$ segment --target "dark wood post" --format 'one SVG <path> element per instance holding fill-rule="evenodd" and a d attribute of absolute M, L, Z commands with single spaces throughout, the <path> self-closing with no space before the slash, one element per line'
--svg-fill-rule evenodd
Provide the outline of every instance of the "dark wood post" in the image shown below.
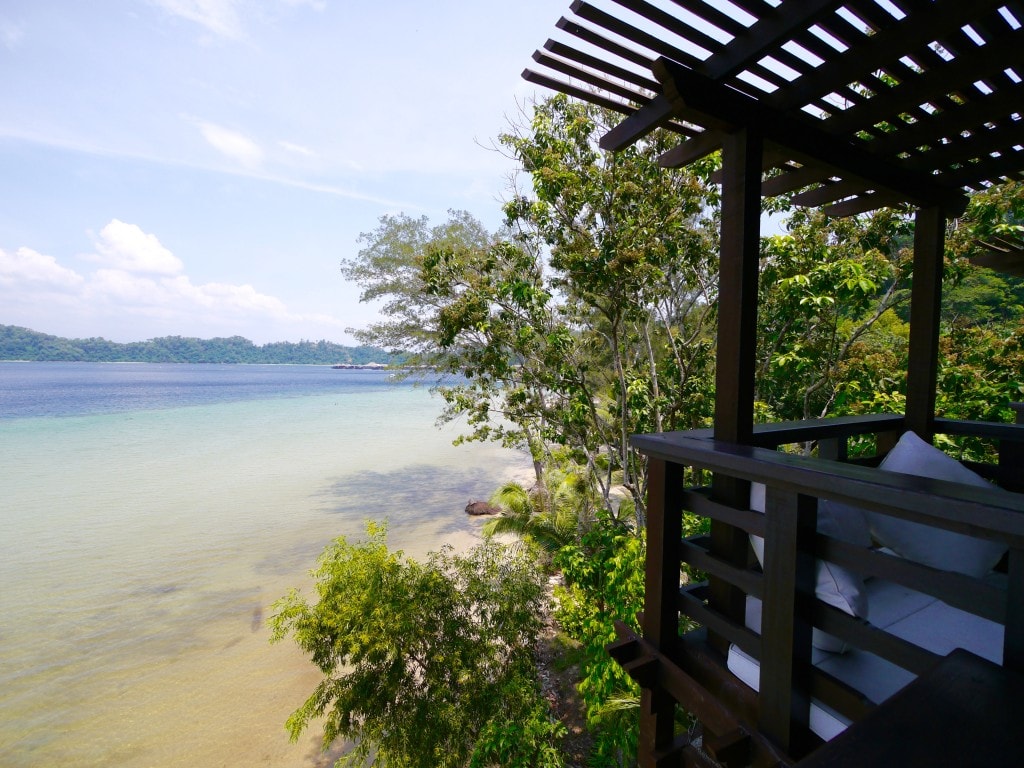
<path fill-rule="evenodd" d="M 998 481 L 1001 487 L 1016 492 L 1024 492 L 1024 477 L 1021 477 L 1021 467 L 1024 467 L 1024 440 L 1013 440 L 1001 439 L 999 443 L 998 466 Z M 1008 405 L 1015 413 L 1015 420 L 1017 424 L 1024 424 L 1024 403 L 1018 402 L 1013 402 Z"/>
<path fill-rule="evenodd" d="M 648 458 L 648 506 L 643 637 L 659 649 L 670 653 L 679 636 L 679 625 L 677 599 L 679 595 L 682 527 L 683 466 L 653 458 Z M 675 702 L 664 690 L 644 688 L 642 692 L 638 755 L 641 768 L 660 768 L 654 757 L 672 746 L 674 734 Z"/>
<path fill-rule="evenodd" d="M 769 486 L 766 495 L 765 578 L 761 633 L 759 729 L 785 750 L 790 751 L 793 722 L 808 726 L 811 658 L 811 627 L 809 621 L 814 598 L 815 567 L 813 553 L 817 513 L 817 498 L 776 489 Z"/>
<path fill-rule="evenodd" d="M 1007 613 L 1004 633 L 1003 666 L 1020 673 L 1024 673 L 1024 550 L 1013 548 L 1009 550 L 1008 563 Z"/>
<path fill-rule="evenodd" d="M 945 219 L 943 210 L 936 206 L 918 209 L 915 216 L 915 227 L 908 369 L 907 377 L 906 426 L 929 442 L 935 432 L 933 427 L 937 376 L 944 248 Z"/>
<path fill-rule="evenodd" d="M 724 137 L 722 152 L 722 212 L 720 242 L 719 293 L 714 431 L 715 439 L 747 444 L 752 441 L 757 309 L 763 141 L 756 132 L 746 127 Z"/>
<path fill-rule="evenodd" d="M 724 137 L 722 151 L 722 206 L 714 432 L 715 439 L 734 443 L 751 444 L 753 435 L 753 413 L 759 261 L 759 250 L 763 140 L 755 130 L 744 128 Z M 732 526 L 713 521 L 711 528 L 712 552 L 734 564 L 745 565 L 749 547 L 746 533 Z M 741 591 L 716 578 L 709 581 L 711 605 L 742 625 L 746 599 Z M 716 475 L 711 483 L 714 500 L 736 507 L 748 507 L 750 483 Z M 724 652 L 727 644 L 712 633 L 711 642 Z"/>

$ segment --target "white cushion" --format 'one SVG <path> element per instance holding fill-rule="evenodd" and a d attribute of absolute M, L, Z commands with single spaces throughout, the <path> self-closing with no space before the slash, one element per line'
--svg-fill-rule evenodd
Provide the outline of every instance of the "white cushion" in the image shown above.
<path fill-rule="evenodd" d="M 878 513 L 868 512 L 866 516 L 871 533 L 881 543 L 907 559 L 939 569 L 954 571 L 977 577 L 983 576 L 993 568 L 1007 549 L 1004 545 L 899 519 Z M 914 433 L 907 431 L 880 464 L 882 470 L 956 482 L 976 487 L 995 488 L 990 483 L 949 456 L 923 440 Z"/>
<path fill-rule="evenodd" d="M 1001 665 L 1004 629 L 1002 625 L 955 608 L 932 597 L 891 582 L 871 578 L 866 585 L 872 612 L 872 625 L 940 655 L 946 655 L 957 647 L 961 647 Z M 914 679 L 912 673 L 875 655 L 856 648 L 844 654 L 812 652 L 812 664 L 862 693 L 875 703 L 881 703 Z M 850 724 L 848 719 L 812 698 L 809 714 L 811 730 L 828 741 Z M 760 671 L 758 662 L 731 644 L 726 666 L 741 680 L 755 690 L 759 690 Z M 746 615 L 747 628 L 760 632 L 761 602 L 748 597 Z"/>
<path fill-rule="evenodd" d="M 827 561 L 817 560 L 816 565 L 816 577 L 815 594 L 818 599 L 850 615 L 860 618 L 868 618 L 868 603 L 863 579 L 846 568 Z M 870 546 L 870 537 L 864 515 L 860 509 L 822 500 L 819 504 L 817 530 L 827 536 L 865 547 Z M 843 652 L 847 646 L 837 638 L 815 629 L 811 640 L 815 647 L 832 652 Z M 765 513 L 765 485 L 758 483 L 751 483 L 750 506 L 753 511 Z M 764 539 L 751 534 L 750 541 L 759 562 L 764 569 Z"/>

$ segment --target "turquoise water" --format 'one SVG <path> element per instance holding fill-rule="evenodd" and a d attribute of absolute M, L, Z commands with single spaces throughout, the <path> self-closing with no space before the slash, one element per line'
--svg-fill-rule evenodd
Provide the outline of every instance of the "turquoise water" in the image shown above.
<path fill-rule="evenodd" d="M 529 472 L 526 457 L 492 446 L 451 446 L 456 429 L 438 430 L 433 423 L 441 405 L 424 390 L 360 378 L 361 372 L 319 371 L 315 382 L 256 388 L 245 395 L 222 397 L 232 374 L 219 371 L 219 396 L 195 398 L 187 383 L 176 383 L 180 398 L 143 398 L 146 408 L 90 406 L 92 413 L 19 417 L 0 418 L 0 645 L 0 765 L 11 766 L 325 765 L 332 761 L 321 754 L 315 734 L 289 745 L 282 722 L 313 688 L 318 674 L 289 644 L 270 646 L 265 624 L 272 602 L 293 586 L 309 586 L 307 572 L 326 543 L 338 535 L 359 535 L 367 518 L 389 520 L 391 544 L 418 556 L 447 542 L 461 548 L 475 541 L 480 523 L 462 513 L 467 499 L 486 497 L 502 480 Z M 14 381 L 11 364 L 0 364 L 0 401 L 13 402 Z"/>

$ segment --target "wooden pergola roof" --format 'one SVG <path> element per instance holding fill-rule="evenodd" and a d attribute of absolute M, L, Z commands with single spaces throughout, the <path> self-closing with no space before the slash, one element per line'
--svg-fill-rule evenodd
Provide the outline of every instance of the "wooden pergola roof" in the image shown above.
<path fill-rule="evenodd" d="M 793 193 L 796 205 L 825 205 L 830 215 L 849 215 L 889 205 L 937 206 L 953 216 L 963 209 L 966 192 L 1024 176 L 1024 5 L 1014 0 L 664 0 L 600 0 L 603 6 L 577 0 L 557 25 L 559 33 L 534 55 L 537 66 L 524 72 L 526 80 L 617 111 L 628 117 L 601 141 L 606 150 L 625 147 L 660 126 L 681 133 L 687 140 L 661 159 L 666 167 L 680 167 L 721 147 L 723 136 L 741 127 L 755 128 L 765 140 L 763 196 Z"/>

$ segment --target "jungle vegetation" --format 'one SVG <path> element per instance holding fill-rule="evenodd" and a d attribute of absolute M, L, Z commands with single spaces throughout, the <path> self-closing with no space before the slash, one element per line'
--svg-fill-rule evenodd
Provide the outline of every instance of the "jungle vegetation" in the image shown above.
<path fill-rule="evenodd" d="M 390 355 L 381 349 L 369 346 L 349 347 L 325 341 L 274 342 L 260 345 L 240 336 L 205 339 L 177 336 L 161 337 L 139 342 L 119 343 L 102 338 L 70 339 L 42 333 L 18 326 L 0 325 L 0 360 L 82 362 L 214 363 L 285 364 L 365 364 L 369 363 L 400 364 L 404 358 L 399 355 Z"/>

